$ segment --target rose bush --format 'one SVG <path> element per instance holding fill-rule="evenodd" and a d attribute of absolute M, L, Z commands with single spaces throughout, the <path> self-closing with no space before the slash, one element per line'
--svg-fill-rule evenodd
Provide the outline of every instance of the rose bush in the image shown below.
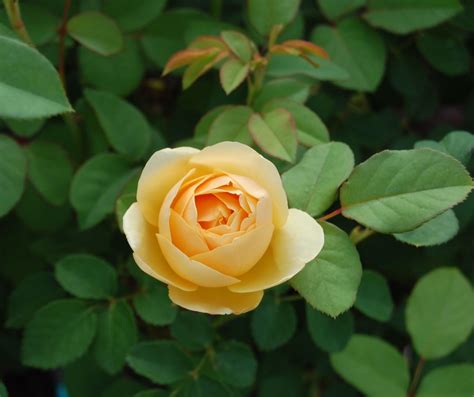
<path fill-rule="evenodd" d="M 191 310 L 213 314 L 243 313 L 253 309 L 260 303 L 264 290 L 284 282 L 296 274 L 321 251 L 324 241 L 323 230 L 316 220 L 301 210 L 289 209 L 279 173 L 273 164 L 248 146 L 235 142 L 223 142 L 201 150 L 185 147 L 158 150 L 146 164 L 138 183 L 137 202 L 131 205 L 123 218 L 123 227 L 137 264 L 144 272 L 168 285 L 170 299 L 178 305 Z"/>

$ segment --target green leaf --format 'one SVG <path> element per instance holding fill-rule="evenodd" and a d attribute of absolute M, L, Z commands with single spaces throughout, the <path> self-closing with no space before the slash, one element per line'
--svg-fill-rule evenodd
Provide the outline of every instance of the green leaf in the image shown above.
<path fill-rule="evenodd" d="M 289 200 L 290 206 L 304 210 L 313 216 L 319 215 L 329 208 L 336 198 L 340 186 L 349 176 L 354 166 L 354 156 L 350 148 L 346 144 L 337 142 L 316 145 L 307 151 L 300 162 L 282 175 L 283 184 Z"/>
<path fill-rule="evenodd" d="M 105 299 L 109 298 L 115 294 L 118 288 L 116 271 L 110 264 L 99 258 L 91 255 L 83 254 L 72 254 L 61 259 L 55 266 L 55 276 L 57 280 L 66 291 L 78 297 L 88 299 Z"/>
<path fill-rule="evenodd" d="M 54 68 L 44 56 L 29 46 L 15 39 L 0 35 L 0 72 L 0 116 L 16 118 L 36 118 L 52 116 L 61 113 L 73 111 L 65 95 L 59 76 Z"/>
<path fill-rule="evenodd" d="M 274 157 L 290 162 L 294 162 L 296 158 L 297 143 L 296 136 L 296 125 L 291 113 L 283 109 L 276 109 L 269 112 L 264 113 L 263 117 L 258 114 L 254 114 L 249 118 L 248 127 L 250 132 L 254 140 L 263 151 Z"/>
<path fill-rule="evenodd" d="M 320 311 L 334 317 L 346 311 L 354 304 L 362 273 L 362 268 L 358 252 L 346 233 L 337 227 L 327 222 L 322 222 L 325 238 L 323 249 L 317 257 L 306 265 L 291 281 L 291 285 L 301 294 L 310 305 Z"/>
<path fill-rule="evenodd" d="M 128 102 L 110 93 L 102 91 L 98 91 L 87 89 L 85 92 L 85 97 L 94 110 L 107 138 L 112 146 L 120 153 L 126 155 L 135 160 L 142 158 L 146 151 L 150 142 L 150 127 L 144 115 L 135 107 Z"/>
<path fill-rule="evenodd" d="M 11 294 L 8 301 L 6 322 L 6 326 L 12 328 L 23 328 L 30 320 L 36 311 L 51 301 L 64 297 L 65 294 L 56 281 L 51 273 L 47 272 L 40 272 L 31 274 L 21 281 Z"/>
<path fill-rule="evenodd" d="M 221 37 L 229 48 L 238 58 L 245 63 L 250 62 L 252 55 L 252 45 L 248 38 L 243 34 L 237 31 L 221 31 Z"/>
<path fill-rule="evenodd" d="M 297 134 L 299 143 L 309 147 L 329 141 L 329 132 L 319 116 L 307 107 L 297 102 L 290 100 L 281 98 L 279 99 L 275 99 L 267 103 L 263 108 L 263 112 L 266 113 L 279 108 L 282 108 L 290 112 L 296 124 Z"/>
<path fill-rule="evenodd" d="M 423 377 L 422 381 L 416 394 L 417 397 L 442 397 L 446 396 L 453 397 L 464 397 L 471 396 L 474 389 L 474 365 L 470 364 L 455 364 L 449 366 L 437 368 L 433 370 Z"/>
<path fill-rule="evenodd" d="M 411 231 L 393 234 L 397 240 L 419 247 L 424 246 L 430 246 L 442 244 L 452 239 L 459 232 L 459 222 L 453 210 L 450 209 L 439 215 Z"/>
<path fill-rule="evenodd" d="M 424 32 L 416 37 L 416 43 L 418 48 L 425 58 L 431 65 L 435 69 L 449 76 L 454 76 L 468 73 L 470 65 L 470 55 L 469 51 L 461 39 L 455 36 L 451 36 L 445 32 L 437 34 L 429 32 Z"/>
<path fill-rule="evenodd" d="M 121 96 L 127 96 L 138 87 L 145 73 L 145 67 L 138 46 L 134 40 L 126 39 L 123 50 L 112 56 L 105 57 L 90 50 L 84 47 L 79 47 L 79 66 L 82 77 L 86 83 L 103 90 Z"/>
<path fill-rule="evenodd" d="M 166 4 L 166 0 L 135 0 L 131 2 L 128 0 L 105 0 L 102 5 L 103 12 L 114 18 L 123 31 L 128 32 L 137 30 L 146 26 L 156 17 L 160 14 Z"/>
<path fill-rule="evenodd" d="M 343 351 L 331 355 L 330 360 L 333 367 L 339 375 L 366 395 L 373 396 L 396 397 L 405 397 L 407 392 L 409 381 L 409 372 L 404 358 L 393 346 L 380 339 L 366 335 L 354 335 L 349 342 L 349 343 Z"/>
<path fill-rule="evenodd" d="M 371 25 L 399 34 L 406 34 L 421 29 L 432 27 L 452 17 L 463 9 L 458 0 L 368 0 L 368 11 L 364 16 Z"/>
<path fill-rule="evenodd" d="M 169 397 L 169 395 L 167 392 L 167 391 L 160 389 L 155 389 L 153 390 L 148 390 L 140 392 L 139 393 L 134 395 L 133 397 Z"/>
<path fill-rule="evenodd" d="M 442 357 L 452 352 L 468 338 L 474 325 L 474 296 L 472 286 L 459 270 L 455 268 L 439 268 L 422 277 L 417 283 L 408 300 L 406 311 L 406 323 L 408 331 L 412 338 L 416 351 L 426 359 L 434 359 Z"/>
<path fill-rule="evenodd" d="M 345 70 L 349 74 L 349 78 L 345 80 L 335 81 L 336 84 L 344 88 L 372 92 L 377 88 L 383 76 L 385 68 L 386 52 L 384 43 L 378 32 L 377 32 L 358 19 L 354 18 L 349 18 L 343 20 L 334 27 L 326 26 L 318 26 L 313 32 L 311 36 L 311 41 L 322 47 L 329 53 L 330 59 Z"/>
<path fill-rule="evenodd" d="M 386 322 L 391 318 L 394 306 L 389 286 L 387 280 L 380 274 L 374 271 L 366 270 L 363 273 L 356 300 L 355 305 L 356 308 L 369 317 L 382 322 Z"/>
<path fill-rule="evenodd" d="M 92 341 L 96 331 L 97 316 L 94 307 L 89 306 L 86 302 L 74 299 L 66 299 L 52 302 L 37 311 L 25 330 L 22 347 L 22 364 L 43 369 L 50 369 L 66 365 L 84 354 Z"/>
<path fill-rule="evenodd" d="M 238 387 L 250 387 L 255 381 L 257 366 L 257 362 L 251 349 L 244 343 L 233 341 L 228 341 L 222 343 L 216 347 L 214 358 L 214 366 L 222 381 L 230 385 Z"/>
<path fill-rule="evenodd" d="M 159 283 L 154 282 L 154 283 L 144 287 L 144 291 L 133 298 L 133 303 L 138 315 L 147 323 L 157 326 L 162 326 L 171 324 L 175 320 L 177 312 L 177 308 L 173 305 L 168 296 L 168 291 L 167 287 Z"/>
<path fill-rule="evenodd" d="M 386 150 L 375 155 L 356 167 L 346 183 L 342 186 L 340 197 L 343 210 L 343 215 L 379 232 L 386 233 L 398 233 L 412 230 L 423 223 L 431 219 L 464 200 L 472 188 L 473 184 L 471 178 L 462 165 L 451 157 L 430 149 L 413 149 L 415 150 L 394 151 Z"/>
<path fill-rule="evenodd" d="M 0 138 L 0 191 L 2 192 L 0 198 L 0 217 L 8 213 L 15 205 L 19 201 L 24 190 L 26 173 L 26 159 L 23 152 L 14 140 L 6 136 L 2 135 Z M 0 52 L 1 50 L 1 43 L 0 45 Z"/>
<path fill-rule="evenodd" d="M 174 389 L 172 393 L 178 397 L 233 397 L 238 395 L 225 385 L 218 381 L 205 376 L 200 375 L 193 379 L 193 378 L 179 384 L 176 389 Z"/>
<path fill-rule="evenodd" d="M 4 384 L 0 381 L 0 397 L 9 397 L 8 392 Z"/>
<path fill-rule="evenodd" d="M 27 3 L 21 5 L 21 14 L 23 21 L 27 28 L 30 36 L 36 46 L 40 46 L 47 43 L 52 40 L 55 36 L 60 23 L 60 21 L 58 17 L 50 13 L 45 7 Z"/>
<path fill-rule="evenodd" d="M 6 124 L 17 136 L 29 138 L 36 134 L 43 126 L 46 120 L 42 118 L 36 119 L 25 120 L 21 119 L 12 119 L 4 118 L 3 120 Z"/>
<path fill-rule="evenodd" d="M 66 151 L 56 144 L 37 141 L 32 143 L 27 147 L 26 152 L 28 163 L 28 175 L 33 185 L 44 198 L 52 204 L 58 206 L 64 204 L 68 198 L 69 190 L 73 172 L 73 167 Z"/>
<path fill-rule="evenodd" d="M 100 12 L 92 11 L 87 11 L 72 17 L 67 24 L 67 33 L 84 46 L 102 55 L 107 56 L 119 52 L 123 47 L 124 42 L 123 37 L 115 21 Z"/>
<path fill-rule="evenodd" d="M 467 166 L 471 158 L 471 156 L 474 151 L 474 134 L 464 131 L 454 131 L 447 134 L 440 142 L 444 147 L 449 154 L 454 157 Z"/>
<path fill-rule="evenodd" d="M 262 302 L 252 314 L 251 325 L 252 334 L 255 341 L 260 350 L 273 350 L 286 344 L 296 331 L 297 321 L 297 317 L 294 309 L 291 303 L 285 302 L 280 302 L 278 297 L 266 294 Z"/>
<path fill-rule="evenodd" d="M 211 123 L 208 129 L 208 139 L 207 144 L 210 145 L 224 141 L 235 141 L 244 143 L 250 145 L 252 142 L 248 128 L 248 122 L 253 113 L 252 109 L 246 106 L 233 106 L 220 110 L 219 112 Z"/>
<path fill-rule="evenodd" d="M 98 322 L 97 335 L 93 347 L 94 354 L 99 365 L 107 372 L 111 374 L 115 374 L 121 370 L 125 364 L 127 354 L 131 347 L 137 343 L 138 335 L 134 314 L 129 305 L 124 301 L 112 302 L 100 315 Z"/>
<path fill-rule="evenodd" d="M 244 63 L 238 59 L 230 59 L 221 66 L 220 72 L 220 81 L 221 85 L 226 93 L 229 94 L 233 91 L 244 81 L 247 76 L 249 72 L 249 65 Z"/>
<path fill-rule="evenodd" d="M 117 199 L 115 207 L 115 211 L 117 219 L 117 222 L 119 226 L 121 231 L 123 231 L 123 217 L 128 209 L 136 200 L 136 193 L 127 193 L 123 194 Z"/>
<path fill-rule="evenodd" d="M 210 317 L 204 314 L 187 311 L 180 311 L 176 319 L 170 327 L 171 335 L 182 345 L 192 350 L 201 350 L 211 345 L 214 336 L 214 329 L 212 325 Z"/>
<path fill-rule="evenodd" d="M 70 200 L 72 205 L 79 214 L 79 223 L 82 229 L 89 228 L 97 224 L 101 221 L 109 214 L 113 212 L 116 199 L 126 184 L 136 172 L 122 156 L 114 154 L 101 154 L 91 158 L 78 170 L 73 179 L 70 194 Z"/>
<path fill-rule="evenodd" d="M 336 1 L 332 0 L 318 0 L 318 3 L 321 10 L 326 17 L 331 20 L 335 20 L 365 5 L 368 0 L 340 0 Z"/>
<path fill-rule="evenodd" d="M 335 319 L 324 314 L 308 305 L 306 305 L 306 314 L 308 330 L 312 340 L 319 348 L 327 352 L 332 353 L 340 351 L 346 346 L 354 332 L 354 320 L 351 312 L 346 312 Z"/>
<path fill-rule="evenodd" d="M 260 110 L 269 101 L 276 98 L 283 98 L 290 99 L 297 102 L 303 103 L 309 98 L 311 85 L 310 83 L 292 78 L 282 78 L 280 79 L 275 79 L 265 84 L 255 98 L 253 105 L 256 110 Z"/>
<path fill-rule="evenodd" d="M 194 136 L 197 138 L 207 138 L 209 132 L 212 125 L 219 115 L 223 113 L 223 112 L 228 109 L 232 107 L 228 105 L 222 105 L 217 107 L 216 107 L 206 113 L 199 121 L 196 125 L 194 131 Z"/>
<path fill-rule="evenodd" d="M 260 34 L 267 35 L 275 25 L 286 25 L 294 19 L 298 11 L 300 4 L 300 0 L 273 1 L 271 0 L 250 0 L 247 2 L 248 10 L 248 14 L 250 22 Z"/>
<path fill-rule="evenodd" d="M 128 363 L 134 371 L 156 383 L 161 384 L 171 384 L 185 377 L 192 368 L 191 361 L 178 347 L 175 343 L 163 340 L 162 341 L 144 342 L 135 345 L 130 352 L 127 358 Z"/>

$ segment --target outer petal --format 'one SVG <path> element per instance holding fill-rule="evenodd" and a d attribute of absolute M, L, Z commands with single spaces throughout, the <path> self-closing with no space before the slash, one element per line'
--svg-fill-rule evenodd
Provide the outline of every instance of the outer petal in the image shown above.
<path fill-rule="evenodd" d="M 235 239 L 229 244 L 216 248 L 213 250 L 195 255 L 192 258 L 226 274 L 234 276 L 239 276 L 249 271 L 261 258 L 267 250 L 272 237 L 273 229 L 273 225 L 266 225 L 250 231 Z"/>
<path fill-rule="evenodd" d="M 276 227 L 281 227 L 285 224 L 288 214 L 288 205 L 286 195 L 283 188 L 280 176 L 276 168 L 273 164 L 247 145 L 235 142 L 222 142 L 215 145 L 207 147 L 197 154 L 190 160 L 190 164 L 195 165 L 199 165 L 221 170 L 238 175 L 243 175 L 255 180 L 258 184 L 268 192 L 273 202 L 273 207 L 274 223 Z"/>
<path fill-rule="evenodd" d="M 252 310 L 256 308 L 260 302 L 263 296 L 263 291 L 259 291 L 248 293 L 234 293 L 225 288 L 199 288 L 197 291 L 187 292 L 169 285 L 169 298 L 176 304 L 187 309 L 199 312 L 218 315 L 229 314 L 241 314 Z"/>
<path fill-rule="evenodd" d="M 123 219 L 123 228 L 129 244 L 134 252 L 134 258 L 138 266 L 147 274 L 165 283 L 169 284 L 186 291 L 192 291 L 197 289 L 196 285 L 182 278 L 171 269 L 161 251 L 160 247 L 155 238 L 156 228 L 149 224 L 142 215 L 137 203 L 133 203 L 126 212 Z"/>
<path fill-rule="evenodd" d="M 163 149 L 154 153 L 145 166 L 139 180 L 137 192 L 137 199 L 140 209 L 147 221 L 153 225 L 157 225 L 160 208 L 165 197 L 173 185 L 188 172 L 190 168 L 188 165 L 189 159 L 194 155 L 200 151 L 196 149 L 188 147 L 182 147 L 174 149 Z"/>
<path fill-rule="evenodd" d="M 240 280 L 222 273 L 197 261 L 189 259 L 186 255 L 177 248 L 167 239 L 161 235 L 157 234 L 159 244 L 167 261 L 174 271 L 182 277 L 202 287 L 223 287 L 238 283 Z"/>
<path fill-rule="evenodd" d="M 321 250 L 324 244 L 324 233 L 322 227 L 309 215 L 305 212 L 295 209 L 290 209 L 287 223 L 283 228 L 275 231 L 271 246 L 259 263 L 247 273 L 241 277 L 241 283 L 229 287 L 231 291 L 245 293 L 268 288 L 283 283 L 298 273 L 306 264 L 317 256 Z"/>

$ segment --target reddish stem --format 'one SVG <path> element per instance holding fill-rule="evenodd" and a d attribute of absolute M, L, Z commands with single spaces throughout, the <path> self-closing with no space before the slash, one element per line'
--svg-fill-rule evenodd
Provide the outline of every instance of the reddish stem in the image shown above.
<path fill-rule="evenodd" d="M 341 208 L 339 208 L 319 218 L 318 221 L 325 221 L 334 217 L 340 214 L 342 214 L 341 213 L 343 209 Z"/>
<path fill-rule="evenodd" d="M 65 37 L 67 32 L 66 25 L 67 27 L 68 16 L 71 4 L 71 0 L 65 0 L 64 4 L 64 8 L 62 21 L 60 27 L 58 28 L 59 40 L 59 60 L 58 69 L 60 77 L 64 87 L 65 87 Z"/>

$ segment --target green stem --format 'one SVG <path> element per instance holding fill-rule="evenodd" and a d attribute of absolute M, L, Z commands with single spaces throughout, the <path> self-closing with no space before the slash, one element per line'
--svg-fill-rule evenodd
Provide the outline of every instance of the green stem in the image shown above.
<path fill-rule="evenodd" d="M 407 397 L 414 397 L 423 370 L 426 360 L 422 357 L 421 356 L 416 367 L 414 375 L 408 391 Z"/>
<path fill-rule="evenodd" d="M 350 236 L 351 241 L 356 245 L 358 244 L 367 238 L 371 236 L 376 233 L 374 230 L 367 228 L 361 228 L 360 226 L 356 226 L 351 232 L 349 238 Z"/>
<path fill-rule="evenodd" d="M 8 18 L 13 29 L 24 42 L 33 47 L 34 47 L 34 43 L 29 35 L 21 16 L 20 6 L 19 4 L 19 0 L 3 0 L 3 1 Z"/>

